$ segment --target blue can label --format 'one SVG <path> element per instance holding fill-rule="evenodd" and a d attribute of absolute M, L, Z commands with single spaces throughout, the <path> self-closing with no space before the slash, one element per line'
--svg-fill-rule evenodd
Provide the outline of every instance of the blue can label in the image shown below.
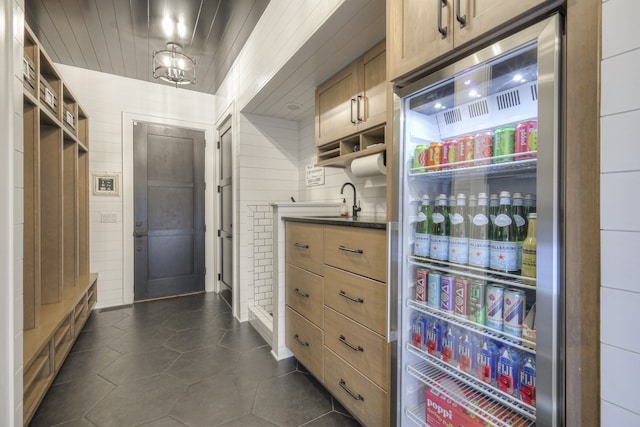
<path fill-rule="evenodd" d="M 427 283 L 428 281 L 427 298 L 427 304 L 432 307 L 436 308 L 440 308 L 441 279 L 441 274 L 432 271 L 428 276 Z"/>
<path fill-rule="evenodd" d="M 508 334 L 519 337 L 522 335 L 522 327 L 524 316 L 526 294 L 522 291 L 517 289 L 509 289 L 504 291 L 504 316 L 503 330 Z"/>
<path fill-rule="evenodd" d="M 455 277 L 448 275 L 441 278 L 440 308 L 444 311 L 450 313 L 454 314 L 455 302 Z"/>

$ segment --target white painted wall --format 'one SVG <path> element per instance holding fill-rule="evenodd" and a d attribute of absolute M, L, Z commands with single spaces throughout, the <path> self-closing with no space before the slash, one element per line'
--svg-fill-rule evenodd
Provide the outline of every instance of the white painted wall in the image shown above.
<path fill-rule="evenodd" d="M 636 266 L 640 244 L 640 223 L 635 213 L 640 210 L 640 198 L 637 190 L 640 186 L 640 147 L 637 127 L 640 120 L 640 88 L 636 83 L 640 65 L 640 33 L 632 29 L 637 28 L 637 18 L 640 14 L 640 3 L 636 0 L 605 0 L 602 7 L 601 124 L 601 301 L 601 426 L 640 426 L 640 407 L 635 387 L 640 381 L 640 334 L 637 327 L 637 309 L 640 304 L 640 280 Z"/>
<path fill-rule="evenodd" d="M 90 247 L 91 271 L 99 274 L 97 307 L 115 306 L 131 303 L 133 299 L 133 236 L 132 199 L 133 181 L 132 148 L 131 142 L 132 132 L 131 119 L 136 119 L 208 131 L 205 166 L 206 180 L 211 183 L 206 190 L 206 221 L 209 225 L 207 230 L 215 230 L 217 225 L 213 210 L 213 194 L 215 187 L 213 173 L 215 129 L 214 96 L 180 89 L 167 85 L 150 83 L 64 65 L 55 64 L 64 79 L 89 117 L 89 131 L 90 173 L 114 172 L 120 175 L 121 191 L 119 197 L 90 195 Z M 206 253 L 209 272 L 216 271 L 212 263 L 215 258 L 213 246 L 213 231 L 207 234 Z M 101 212 L 117 213 L 118 223 L 101 223 Z M 207 280 L 212 281 L 210 273 Z"/>

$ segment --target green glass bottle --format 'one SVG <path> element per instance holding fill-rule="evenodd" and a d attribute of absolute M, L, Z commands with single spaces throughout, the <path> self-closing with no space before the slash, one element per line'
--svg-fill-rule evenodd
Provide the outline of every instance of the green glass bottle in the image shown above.
<path fill-rule="evenodd" d="M 430 253 L 430 229 L 432 221 L 432 214 L 430 204 L 430 198 L 428 194 L 422 196 L 421 208 L 418 215 L 419 219 L 416 224 L 416 228 L 414 240 L 414 255 L 419 257 L 428 258 Z"/>
<path fill-rule="evenodd" d="M 490 268 L 502 272 L 514 274 L 518 274 L 517 261 L 517 231 L 515 221 L 513 217 L 511 203 L 511 194 L 507 191 L 501 191 L 499 199 L 499 206 L 497 214 L 495 218 L 492 233 L 490 256 Z"/>

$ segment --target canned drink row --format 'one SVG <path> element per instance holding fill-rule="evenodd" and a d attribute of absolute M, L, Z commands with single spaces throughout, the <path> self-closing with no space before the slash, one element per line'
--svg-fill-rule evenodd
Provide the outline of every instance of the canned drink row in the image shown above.
<path fill-rule="evenodd" d="M 442 142 L 434 142 L 428 145 L 419 145 L 415 148 L 413 167 L 415 171 L 423 172 L 427 170 L 445 170 L 455 168 L 506 162 L 530 158 L 535 158 L 538 144 L 538 129 L 536 120 L 529 120 L 520 123 L 516 126 L 505 126 L 492 130 L 485 130 L 473 135 L 463 135 L 454 139 L 449 139 Z"/>
<path fill-rule="evenodd" d="M 526 305 L 526 295 L 524 291 L 516 288 L 507 288 L 498 284 L 488 284 L 481 280 L 473 280 L 466 277 L 449 274 L 444 274 L 438 271 L 421 268 L 416 272 L 416 287 L 415 299 L 441 311 L 459 318 L 466 320 L 498 330 L 515 337 L 521 337 Z"/>
<path fill-rule="evenodd" d="M 521 351 L 509 345 L 495 341 L 488 337 L 459 328 L 444 321 L 432 318 L 424 314 L 417 314 L 412 318 L 411 329 L 411 339 L 414 346 L 467 374 L 472 376 L 532 406 L 536 407 L 536 388 L 535 384 L 536 372 L 535 356 Z"/>

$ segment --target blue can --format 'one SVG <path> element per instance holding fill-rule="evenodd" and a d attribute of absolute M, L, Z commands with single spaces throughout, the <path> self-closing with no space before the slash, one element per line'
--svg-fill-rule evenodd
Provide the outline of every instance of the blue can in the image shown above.
<path fill-rule="evenodd" d="M 441 274 L 435 271 L 431 271 L 427 279 L 427 302 L 428 306 L 440 309 L 441 280 Z"/>

